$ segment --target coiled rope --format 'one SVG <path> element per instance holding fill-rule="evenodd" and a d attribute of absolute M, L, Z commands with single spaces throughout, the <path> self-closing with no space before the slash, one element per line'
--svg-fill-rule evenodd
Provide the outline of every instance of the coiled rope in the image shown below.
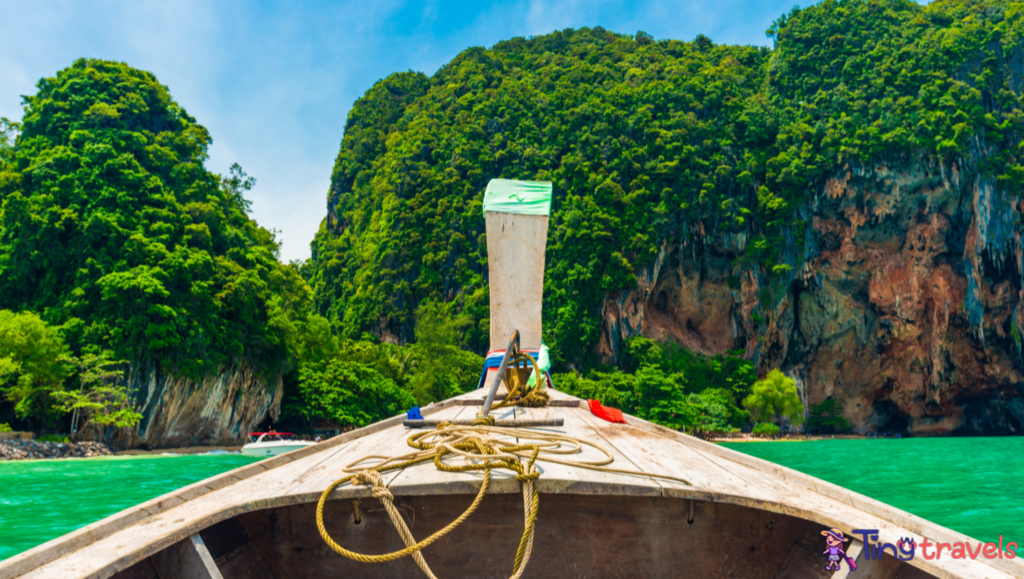
<path fill-rule="evenodd" d="M 519 372 L 514 370 L 508 373 L 505 380 L 508 393 L 504 399 L 492 405 L 491 410 L 516 405 L 527 407 L 542 407 L 548 404 L 549 398 L 546 387 L 542 388 L 541 384 L 546 384 L 546 377 L 532 356 L 525 352 L 518 352 L 511 358 L 510 365 L 515 368 L 522 363 L 529 363 L 533 368 L 537 378 L 532 388 L 520 378 Z"/>
<path fill-rule="evenodd" d="M 479 506 L 489 487 L 492 469 L 507 469 L 515 473 L 515 479 L 522 483 L 525 526 L 513 566 L 511 579 L 520 578 L 531 555 L 539 501 L 534 482 L 541 476 L 535 462 L 541 461 L 605 472 L 671 480 L 690 486 L 689 482 L 682 478 L 607 467 L 614 461 L 612 454 L 597 444 L 566 435 L 525 429 L 512 430 L 491 426 L 493 418 L 480 416 L 473 426 L 458 426 L 443 421 L 436 429 L 413 434 L 406 442 L 417 451 L 403 455 L 390 457 L 378 455 L 368 456 L 344 467 L 344 471 L 352 473 L 332 483 L 321 496 L 317 505 L 316 522 L 320 534 L 331 549 L 349 559 L 373 563 L 389 561 L 410 555 L 429 578 L 436 579 L 419 551 L 451 532 L 469 517 Z M 438 469 L 448 472 L 484 471 L 479 491 L 467 510 L 447 526 L 420 542 L 416 542 L 393 502 L 394 498 L 383 482 L 381 473 L 433 460 Z M 406 545 L 405 549 L 382 555 L 367 555 L 349 551 L 334 541 L 324 527 L 323 509 L 328 496 L 344 483 L 372 485 L 371 494 L 381 502 Z M 603 453 L 604 458 L 592 461 L 574 461 L 563 457 L 582 452 L 585 445 Z M 461 465 L 444 461 L 449 456 L 463 458 Z M 368 467 L 357 466 L 373 458 L 380 461 Z M 501 440 L 496 436 L 515 437 L 519 442 Z"/>

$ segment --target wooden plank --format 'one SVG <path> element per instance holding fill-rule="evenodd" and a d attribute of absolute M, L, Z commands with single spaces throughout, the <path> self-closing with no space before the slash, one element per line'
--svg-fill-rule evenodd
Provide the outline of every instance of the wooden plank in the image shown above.
<path fill-rule="evenodd" d="M 606 494 L 641 496 L 657 496 L 661 494 L 661 487 L 657 482 L 648 477 L 606 472 L 597 470 L 540 460 L 537 464 L 542 476 L 536 481 L 539 492 L 546 493 Z M 548 419 L 559 415 L 566 422 L 563 428 L 537 428 L 532 430 L 570 436 L 582 440 L 595 442 L 610 452 L 614 460 L 608 467 L 642 471 L 627 456 L 601 438 L 592 427 L 580 419 L 575 410 L 568 408 L 557 408 L 547 407 L 535 408 L 515 407 L 517 419 Z M 571 461 L 582 462 L 592 462 L 604 459 L 606 455 L 593 448 L 585 445 L 579 454 L 557 456 Z"/>
<path fill-rule="evenodd" d="M 483 475 L 482 471 L 468 472 L 448 472 L 439 470 L 432 462 L 406 468 L 389 482 L 389 488 L 395 496 L 413 496 L 447 494 L 475 494 L 479 490 Z M 493 471 L 488 493 L 520 493 L 520 485 L 514 478 L 514 473 L 501 469 Z M 511 408 L 502 408 L 492 412 L 492 416 L 500 420 L 507 420 L 515 417 L 515 410 Z M 462 411 L 458 418 L 475 415 L 475 410 L 469 407 L 461 407 Z M 445 459 L 450 464 L 462 464 L 463 459 L 459 456 Z M 498 436 L 499 439 L 515 441 L 514 434 L 506 436 Z"/>
<path fill-rule="evenodd" d="M 201 531 L 200 536 L 214 560 L 219 558 L 249 542 L 250 538 L 240 523 L 234 519 L 229 519 Z"/>
<path fill-rule="evenodd" d="M 131 566 L 113 575 L 110 579 L 160 579 L 156 572 L 150 559 L 146 558 Z"/>
<path fill-rule="evenodd" d="M 810 523 L 806 529 L 791 547 L 781 566 L 775 575 L 773 579 L 834 579 L 834 570 L 825 569 L 829 561 L 821 554 L 824 538 L 820 533 L 820 526 Z"/>
<path fill-rule="evenodd" d="M 895 579 L 935 579 L 935 576 L 928 573 L 909 564 L 905 564 L 901 566 L 899 573 L 898 573 Z"/>
<path fill-rule="evenodd" d="M 886 553 L 879 559 L 866 559 L 867 554 L 866 549 L 862 549 L 859 557 L 850 556 L 855 559 L 857 570 L 854 571 L 856 579 L 895 579 L 904 563 L 896 559 L 890 554 Z"/>
<path fill-rule="evenodd" d="M 549 400 L 548 407 L 573 407 L 571 408 L 579 407 L 581 401 L 577 400 L 568 400 L 557 399 L 553 400 Z M 471 399 L 461 399 L 452 402 L 455 404 L 467 406 L 483 406 L 483 400 Z M 500 399 L 504 399 L 503 395 Z"/>
<path fill-rule="evenodd" d="M 686 523 L 686 502 L 658 497 L 616 497 L 616 501 L 600 495 L 542 495 L 532 557 L 523 577 L 557 579 L 601 579 L 642 577 L 726 579 L 770 578 L 805 524 L 792 518 L 725 504 L 707 504 L 693 526 Z M 423 576 L 409 557 L 383 564 L 364 564 L 338 555 L 325 546 L 315 526 L 310 524 L 314 510 L 309 504 L 244 515 L 251 535 L 277 576 L 325 579 L 329 577 L 419 578 Z M 424 550 L 423 555 L 440 578 L 507 578 L 523 530 L 522 501 L 520 494 L 487 495 L 476 513 L 451 533 Z M 357 553 L 382 554 L 404 547 L 389 518 L 383 512 L 366 516 L 360 526 L 329 516 L 326 527 L 337 543 Z M 415 538 L 425 538 L 462 514 L 472 497 L 443 495 L 400 498 L 403 507 L 416 515 L 407 519 Z"/>
<path fill-rule="evenodd" d="M 556 427 L 563 426 L 563 419 L 559 418 L 551 419 L 528 419 L 496 420 L 492 425 L 497 427 L 518 428 L 527 428 Z M 459 419 L 447 420 L 441 419 L 419 420 L 407 420 L 402 424 L 407 428 L 435 428 L 444 422 L 448 422 L 454 425 L 467 426 L 471 426 L 475 424 L 475 418 L 470 418 L 466 419 Z"/>
<path fill-rule="evenodd" d="M 344 471 L 345 467 L 363 457 L 374 455 L 395 456 L 407 454 L 416 450 L 408 445 L 407 440 L 414 431 L 396 426 L 373 438 L 369 437 L 358 447 L 354 446 L 341 453 L 337 453 L 295 480 L 293 485 L 286 488 L 283 492 L 289 495 L 304 496 L 313 501 L 318 500 L 320 495 L 332 482 L 349 474 Z M 345 485 L 332 493 L 332 500 L 347 498 L 367 497 L 371 495 L 369 487 Z M 469 411 L 466 407 L 452 405 L 437 412 L 434 416 L 444 419 L 456 419 Z M 400 474 L 400 470 L 386 472 L 382 475 L 386 485 Z M 376 461 L 369 461 L 358 466 L 371 467 Z"/>
<path fill-rule="evenodd" d="M 884 540 L 893 543 L 901 537 L 911 537 L 918 540 L 926 535 L 930 540 L 953 543 L 972 540 L 967 536 L 821 479 L 712 443 L 683 434 L 626 414 L 626 421 L 632 426 L 673 440 L 715 459 L 725 459 L 724 468 L 731 470 L 732 464 L 739 464 L 763 473 L 780 485 L 791 495 L 802 497 L 800 511 L 808 511 L 807 503 L 815 503 L 814 508 L 823 507 L 818 511 L 810 511 L 818 517 L 814 520 L 845 520 L 845 524 L 831 524 L 843 528 L 877 528 L 891 531 Z M 987 560 L 981 564 L 985 567 L 997 569 L 1010 575 L 1024 577 L 1024 559 L 1004 559 Z M 961 559 L 939 564 L 916 559 L 914 563 L 942 577 L 941 567 L 961 567 Z M 849 521 L 880 520 L 889 524 L 854 522 Z M 836 519 L 837 512 L 843 512 L 842 519 Z M 765 509 L 771 505 L 760 505 Z M 844 510 L 843 504 L 851 508 Z"/>
<path fill-rule="evenodd" d="M 188 538 L 152 556 L 151 560 L 160 579 L 224 579 L 199 535 L 193 535 Z"/>
<path fill-rule="evenodd" d="M 195 532 L 210 526 L 228 517 L 251 510 L 295 503 L 292 497 L 278 495 L 266 496 L 267 491 L 260 476 L 237 486 L 199 497 L 172 510 L 147 519 L 129 529 L 111 535 L 95 543 L 93 548 L 80 551 L 37 569 L 28 576 L 57 577 L 90 576 L 94 570 L 132 564 L 136 561 L 168 546 Z M 263 473 L 265 477 L 280 473 Z"/>
<path fill-rule="evenodd" d="M 846 550 L 846 554 L 848 557 L 856 562 L 862 551 L 863 543 L 854 539 Z M 835 571 L 831 577 L 831 579 L 848 579 L 851 572 L 852 571 L 847 562 L 844 560 L 839 571 Z"/>
<path fill-rule="evenodd" d="M 772 482 L 767 480 L 749 481 L 712 463 L 703 455 L 685 446 L 628 425 L 611 423 L 596 417 L 587 409 L 580 408 L 573 412 L 594 429 L 596 433 L 626 456 L 644 472 L 652 474 L 663 474 L 684 479 L 689 482 L 690 486 L 664 479 L 656 479 L 663 488 L 666 495 L 684 498 L 695 498 L 694 490 L 724 494 L 759 497 L 764 500 L 777 500 L 781 497 L 774 490 Z"/>
<path fill-rule="evenodd" d="M 224 579 L 274 579 L 274 576 L 252 541 L 247 543 L 215 560 L 217 566 L 223 575 Z"/>
<path fill-rule="evenodd" d="M 200 535 L 215 563 L 225 579 L 274 579 L 260 553 L 252 543 L 246 530 L 237 518 L 232 518 L 203 530 Z"/>
<path fill-rule="evenodd" d="M 265 483 L 261 486 L 265 491 L 262 495 L 268 498 L 276 496 L 293 496 L 314 491 L 315 489 L 324 490 L 332 481 L 342 477 L 343 473 L 339 474 L 344 466 L 364 456 L 385 452 L 395 446 L 396 439 L 402 439 L 397 434 L 404 430 L 398 425 L 360 439 L 330 453 L 298 472 L 290 469 L 276 473 L 270 473 L 256 482 Z"/>
<path fill-rule="evenodd" d="M 521 348 L 525 350 L 535 350 L 541 347 L 541 323 L 545 251 L 549 218 L 546 216 L 485 212 L 489 274 L 490 316 L 490 350 L 504 350 L 513 331 L 519 330 L 521 337 Z"/>

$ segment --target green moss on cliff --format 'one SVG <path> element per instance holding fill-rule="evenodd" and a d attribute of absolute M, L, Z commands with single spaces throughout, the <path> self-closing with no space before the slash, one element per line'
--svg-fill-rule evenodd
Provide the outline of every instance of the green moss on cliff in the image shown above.
<path fill-rule="evenodd" d="M 328 216 L 315 239 L 310 277 L 318 311 L 333 320 L 344 336 L 357 337 L 367 330 L 411 340 L 415 308 L 422 300 L 447 301 L 473 319 L 463 341 L 477 351 L 487 347 L 486 237 L 479 199 L 487 181 L 495 177 L 554 181 L 555 191 L 548 247 L 544 311 L 545 336 L 559 362 L 590 362 L 601 335 L 600 306 L 607 295 L 637 286 L 636 273 L 651 266 L 663 244 L 702 253 L 712 242 L 727 248 L 735 276 L 750 271 L 759 282 L 760 315 L 765 317 L 814 247 L 807 239 L 808 207 L 828 177 L 853 166 L 931 155 L 950 166 L 979 171 L 1009 195 L 1024 189 L 1024 169 L 1018 161 L 1022 116 L 1019 95 L 1024 79 L 1021 8 L 1008 2 L 938 2 L 924 8 L 912 1 L 828 1 L 781 17 L 768 32 L 778 42 L 775 49 L 715 45 L 703 36 L 692 42 L 617 35 L 599 28 L 564 31 L 465 51 L 430 78 L 414 73 L 395 74 L 377 83 L 352 109 L 328 198 Z"/>

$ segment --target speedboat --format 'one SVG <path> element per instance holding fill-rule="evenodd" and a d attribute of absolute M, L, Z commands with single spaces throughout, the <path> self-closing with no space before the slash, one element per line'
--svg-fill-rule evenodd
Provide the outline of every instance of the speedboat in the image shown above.
<path fill-rule="evenodd" d="M 255 432 L 249 434 L 250 442 L 244 445 L 241 451 L 243 455 L 265 457 L 275 456 L 301 448 L 315 445 L 316 442 L 296 440 L 293 433 L 277 432 Z"/>

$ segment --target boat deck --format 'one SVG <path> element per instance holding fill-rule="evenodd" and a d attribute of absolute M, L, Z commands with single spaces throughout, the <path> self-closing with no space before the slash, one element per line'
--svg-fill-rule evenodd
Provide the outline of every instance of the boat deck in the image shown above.
<path fill-rule="evenodd" d="M 593 441 L 613 453 L 614 467 L 684 478 L 690 485 L 649 477 L 604 472 L 538 461 L 542 512 L 563 500 L 583 501 L 612 495 L 639 509 L 656 509 L 648 499 L 668 498 L 692 518 L 712 517 L 712 509 L 733 505 L 804 521 L 806 532 L 788 552 L 769 560 L 779 568 L 775 576 L 810 576 L 797 572 L 805 566 L 822 567 L 824 542 L 818 531 L 837 526 L 850 536 L 851 529 L 879 529 L 879 542 L 894 544 L 903 537 L 945 542 L 973 541 L 966 536 L 822 480 L 627 416 L 627 424 L 612 424 L 593 416 L 583 401 L 550 389 L 554 405 L 542 408 L 503 408 L 492 413 L 496 418 L 537 419 L 562 418 L 565 426 L 540 429 Z M 365 456 L 406 454 L 409 433 L 400 416 L 335 437 L 318 445 L 261 461 L 195 484 L 114 515 L 0 563 L 0 578 L 81 577 L 110 577 L 217 524 L 253 513 L 305 504 L 308 510 L 330 483 L 346 474 L 342 468 Z M 909 562 L 858 559 L 856 576 L 906 579 L 917 577 L 1010 579 L 1024 576 L 1024 566 L 1019 559 L 949 559 L 927 560 L 919 555 Z M 445 473 L 426 463 L 383 474 L 389 489 L 398 498 L 454 496 L 460 512 L 480 487 L 481 473 Z M 476 391 L 423 408 L 423 415 L 433 419 L 473 418 L 484 392 Z M 506 471 L 495 471 L 485 505 L 497 495 L 520 494 L 520 484 Z M 331 499 L 369 498 L 369 487 L 345 485 L 334 492 Z M 586 449 L 580 460 L 601 458 L 596 451 Z M 511 560 L 518 538 L 500 555 Z M 855 557 L 862 548 L 857 541 L 847 549 Z M 846 577 L 845 571 L 812 576 Z M 518 510 L 522 500 L 509 497 Z M 364 506 L 379 507 L 371 497 Z M 422 539 L 423 531 L 413 527 L 413 533 Z M 423 552 L 430 562 L 430 548 Z"/>

